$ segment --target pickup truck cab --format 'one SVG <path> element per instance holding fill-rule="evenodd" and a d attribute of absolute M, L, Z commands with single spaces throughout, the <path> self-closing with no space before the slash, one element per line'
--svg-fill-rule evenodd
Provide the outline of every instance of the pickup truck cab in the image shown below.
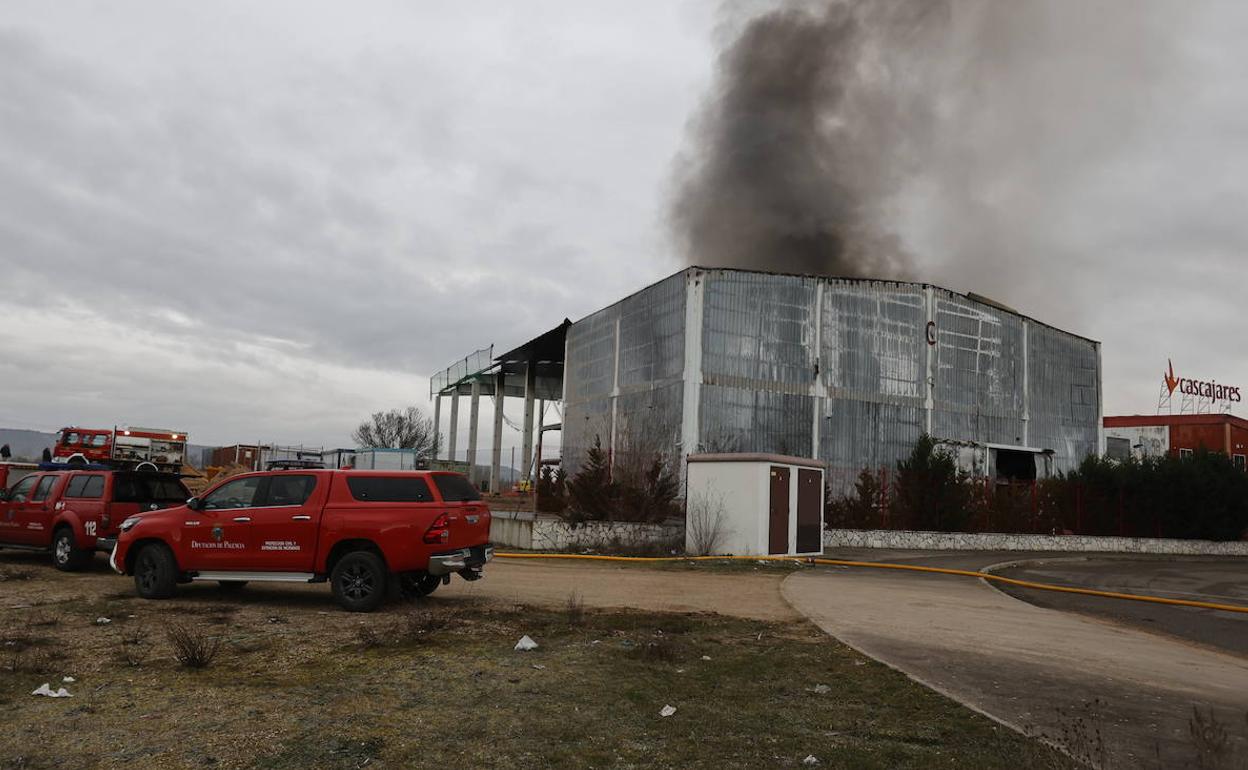
<path fill-rule="evenodd" d="M 190 494 L 178 475 L 156 472 L 124 471 L 90 467 L 80 470 L 49 470 L 45 467 L 18 480 L 8 489 L 0 491 L 0 547 L 51 552 L 54 566 L 63 571 L 83 569 L 97 550 L 107 551 L 112 549 L 122 521 L 136 513 L 183 504 Z"/>
<path fill-rule="evenodd" d="M 249 581 L 329 582 L 338 604 L 350 611 L 371 611 L 380 605 L 391 585 L 407 596 L 425 596 L 456 574 L 470 581 L 480 578 L 483 565 L 494 556 L 489 540 L 490 512 L 466 477 L 451 472 L 290 469 L 238 475 L 222 481 L 181 507 L 135 515 L 124 522 L 109 564 L 120 573 L 133 576 L 139 596 L 158 600 L 174 595 L 178 582 L 217 581 L 224 590 L 238 590 Z"/>

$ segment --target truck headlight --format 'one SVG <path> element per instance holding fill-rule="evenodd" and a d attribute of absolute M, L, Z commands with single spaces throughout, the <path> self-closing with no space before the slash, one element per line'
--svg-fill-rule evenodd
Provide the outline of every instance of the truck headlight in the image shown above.
<path fill-rule="evenodd" d="M 133 516 L 126 519 L 121 523 L 119 528 L 121 532 L 127 532 L 141 521 L 141 517 Z"/>

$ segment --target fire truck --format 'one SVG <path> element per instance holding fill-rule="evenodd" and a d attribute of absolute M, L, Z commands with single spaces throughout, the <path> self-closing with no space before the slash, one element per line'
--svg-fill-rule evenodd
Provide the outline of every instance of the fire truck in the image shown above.
<path fill-rule="evenodd" d="M 122 469 L 144 469 L 149 465 L 161 471 L 181 472 L 185 457 L 187 438 L 185 432 L 175 430 L 148 428 L 124 428 L 100 429 L 69 427 L 59 430 L 52 454 L 53 462 L 75 465 L 86 464 L 100 464 Z"/>

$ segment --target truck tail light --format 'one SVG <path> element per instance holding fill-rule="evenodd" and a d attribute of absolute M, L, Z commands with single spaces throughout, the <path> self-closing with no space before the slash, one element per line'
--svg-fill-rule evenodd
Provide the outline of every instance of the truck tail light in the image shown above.
<path fill-rule="evenodd" d="M 447 514 L 443 513 L 438 516 L 427 530 L 423 537 L 424 544 L 446 544 L 449 540 L 449 518 Z"/>

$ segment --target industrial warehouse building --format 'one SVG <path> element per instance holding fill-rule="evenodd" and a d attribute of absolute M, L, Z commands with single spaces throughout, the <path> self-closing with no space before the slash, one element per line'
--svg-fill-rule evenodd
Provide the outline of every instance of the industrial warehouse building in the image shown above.
<path fill-rule="evenodd" d="M 1100 343 L 1046 325 L 987 299 L 919 283 L 779 274 L 731 269 L 688 268 L 574 323 L 565 323 L 502 356 L 474 366 L 484 350 L 434 377 L 433 395 L 451 397 L 453 414 L 461 394 L 525 396 L 525 463 L 531 456 L 533 398 L 561 398 L 563 465 L 573 474 L 597 440 L 615 459 L 658 451 L 677 459 L 693 453 L 767 453 L 812 458 L 826 464 L 828 482 L 835 489 L 846 490 L 861 469 L 887 467 L 906 457 L 924 431 L 955 448 L 963 467 L 979 475 L 1030 478 L 1071 468 L 1100 448 L 1102 404 Z M 474 419 L 468 457 L 476 453 Z M 456 441 L 453 419 L 449 444 Z"/>
<path fill-rule="evenodd" d="M 922 432 L 959 447 L 963 465 L 977 474 L 1033 477 L 1072 467 L 1099 449 L 1101 414 L 1100 343 L 1050 327 L 986 299 L 916 283 L 777 274 L 737 270 L 689 268 L 570 325 L 566 340 L 563 439 L 565 466 L 573 472 L 597 437 L 615 453 L 661 446 L 677 452 L 743 452 L 806 456 L 827 463 L 829 483 L 845 489 L 861 469 L 891 466 L 908 455 Z"/>

